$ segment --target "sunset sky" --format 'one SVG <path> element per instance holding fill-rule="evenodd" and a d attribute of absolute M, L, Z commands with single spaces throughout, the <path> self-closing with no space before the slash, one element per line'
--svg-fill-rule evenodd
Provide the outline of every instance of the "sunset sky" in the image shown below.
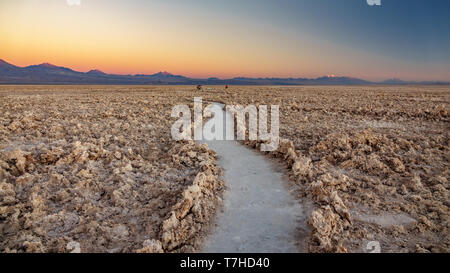
<path fill-rule="evenodd" d="M 450 80 L 450 0 L 381 0 L 382 6 L 368 6 L 365 0 L 271 0 L 81 0 L 81 5 L 68 5 L 77 0 L 0 0 L 0 59 L 21 66 L 47 62 L 81 71 L 99 69 L 107 73 L 134 74 L 139 73 L 152 74 L 161 70 L 192 77 L 216 77 L 225 78 L 237 76 L 264 77 L 314 77 L 332 74 L 356 77 L 372 80 L 381 80 L 394 77 L 406 80 Z"/>

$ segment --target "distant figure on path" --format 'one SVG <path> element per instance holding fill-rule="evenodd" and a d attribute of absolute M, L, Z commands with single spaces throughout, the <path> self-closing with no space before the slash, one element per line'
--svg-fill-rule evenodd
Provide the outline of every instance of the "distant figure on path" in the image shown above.
<path fill-rule="evenodd" d="M 197 90 L 200 91 L 202 90 L 202 85 L 197 85 Z"/>
<path fill-rule="evenodd" d="M 228 89 L 228 85 L 225 85 L 225 89 Z"/>

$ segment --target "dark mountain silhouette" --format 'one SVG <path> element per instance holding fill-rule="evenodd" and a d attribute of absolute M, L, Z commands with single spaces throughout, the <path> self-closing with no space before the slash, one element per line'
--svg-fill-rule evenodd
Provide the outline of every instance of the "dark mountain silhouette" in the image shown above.
<path fill-rule="evenodd" d="M 261 78 L 239 77 L 228 79 L 221 79 L 214 77 L 206 79 L 198 79 L 177 75 L 164 71 L 149 75 L 142 74 L 130 75 L 107 74 L 99 70 L 91 70 L 88 72 L 79 72 L 68 68 L 46 63 L 24 67 L 18 67 L 0 59 L 0 84 L 101 84 L 140 84 L 145 85 L 149 84 L 174 85 L 192 85 L 196 84 L 215 85 L 222 85 L 226 84 L 237 85 L 354 85 L 377 84 L 450 84 L 447 82 L 408 82 L 395 79 L 388 80 L 381 82 L 372 82 L 356 78 L 328 76 L 313 79 L 303 78 Z"/>
<path fill-rule="evenodd" d="M 93 70 L 91 70 L 85 74 L 92 75 L 108 75 L 102 71 L 95 69 Z"/>
<path fill-rule="evenodd" d="M 391 78 L 393 79 L 388 79 L 384 81 L 383 81 L 380 83 L 387 84 L 405 84 L 408 82 L 395 78 Z"/>
<path fill-rule="evenodd" d="M 419 82 L 409 81 L 404 81 L 400 79 L 394 78 L 393 79 L 389 79 L 381 82 L 379 82 L 379 84 L 394 85 L 401 85 L 414 84 L 433 85 L 446 85 L 450 84 L 449 82 L 441 81 L 423 81 Z"/>
<path fill-rule="evenodd" d="M 166 71 L 162 71 L 164 72 L 160 72 L 153 75 L 158 76 L 170 76 L 168 77 L 173 76 L 172 74 Z"/>
<path fill-rule="evenodd" d="M 0 60 L 0 72 L 5 72 L 6 74 L 6 72 L 18 69 L 19 68 L 15 66 L 11 64 L 10 64 L 5 61 L 1 59 Z"/>

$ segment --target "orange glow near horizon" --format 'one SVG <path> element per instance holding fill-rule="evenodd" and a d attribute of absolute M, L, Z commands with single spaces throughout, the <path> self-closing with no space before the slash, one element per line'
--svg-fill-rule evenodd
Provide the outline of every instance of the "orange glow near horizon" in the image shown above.
<path fill-rule="evenodd" d="M 108 73 L 123 74 L 151 74 L 161 71 L 167 71 L 174 74 L 200 78 L 212 77 L 227 78 L 238 76 L 259 77 L 316 77 L 326 75 L 349 76 L 370 79 L 382 79 L 387 77 L 383 67 L 394 68 L 402 74 L 389 74 L 393 77 L 401 77 L 405 79 L 422 77 L 425 70 L 430 75 L 430 68 L 419 69 L 408 63 L 395 63 L 389 58 L 376 55 L 343 45 L 337 45 L 308 33 L 306 30 L 296 29 L 296 32 L 273 25 L 269 22 L 253 21 L 247 18 L 233 18 L 229 15 L 199 13 L 194 16 L 188 11 L 172 6 L 164 1 L 145 1 L 146 10 L 128 6 L 122 1 L 108 1 L 100 0 L 82 1 L 81 6 L 68 6 L 65 0 L 49 0 L 45 1 L 29 0 L 8 0 L 0 2 L 0 58 L 15 65 L 26 66 L 46 62 L 84 72 L 95 69 Z M 445 75 L 439 68 L 433 67 L 431 80 L 440 79 Z"/>
<path fill-rule="evenodd" d="M 1 9 L 0 14 L 1 22 L 0 35 L 4 40 L 0 45 L 1 58 L 16 65 L 24 66 L 46 62 L 80 71 L 98 69 L 107 73 L 128 74 L 149 74 L 161 71 L 169 71 L 174 74 L 180 74 L 193 77 L 207 77 L 211 76 L 224 77 L 243 75 L 253 76 L 268 75 L 280 76 L 294 73 L 297 69 L 293 66 L 290 71 L 280 72 L 275 64 L 286 65 L 280 55 L 269 57 L 271 44 L 261 44 L 257 49 L 244 39 L 245 33 L 239 33 L 226 37 L 207 27 L 201 29 L 193 28 L 188 32 L 178 30 L 180 26 L 172 21 L 159 26 L 163 18 L 154 18 L 142 27 L 139 20 L 115 20 L 116 11 L 112 9 L 100 12 L 84 3 L 81 7 L 69 7 L 62 1 L 47 2 L 42 3 L 32 2 L 28 5 L 16 6 L 12 4 Z M 265 33 L 260 33 L 256 38 L 263 42 Z M 9 24 L 14 27 L 3 27 Z M 285 54 L 284 58 L 291 58 Z"/>

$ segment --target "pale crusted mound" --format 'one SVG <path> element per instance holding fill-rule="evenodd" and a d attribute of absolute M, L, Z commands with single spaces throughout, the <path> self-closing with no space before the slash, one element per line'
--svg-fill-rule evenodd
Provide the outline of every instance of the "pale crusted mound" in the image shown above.
<path fill-rule="evenodd" d="M 193 251 L 217 206 L 223 183 L 218 179 L 220 172 L 215 163 L 215 153 L 205 146 L 190 142 L 173 142 L 170 136 L 170 127 L 174 120 L 170 117 L 171 108 L 176 104 L 190 100 L 190 96 L 177 91 L 167 95 L 157 88 L 121 87 L 116 91 L 111 87 L 2 87 L 0 106 L 2 110 L 0 116 L 0 252 L 128 252 Z M 167 228 L 172 215 L 176 215 L 179 224 Z"/>
<path fill-rule="evenodd" d="M 314 202 L 317 208 L 312 211 L 308 222 L 311 228 L 308 251 L 319 252 L 330 252 L 365 251 L 367 241 L 375 240 L 381 242 L 381 250 L 387 252 L 450 252 L 449 167 L 449 120 L 450 87 L 400 87 L 233 87 L 216 97 L 228 104 L 280 105 L 280 145 L 277 151 L 269 153 L 286 162 L 292 181 L 301 200 Z M 257 141 L 244 142 L 255 148 L 261 147 Z"/>

